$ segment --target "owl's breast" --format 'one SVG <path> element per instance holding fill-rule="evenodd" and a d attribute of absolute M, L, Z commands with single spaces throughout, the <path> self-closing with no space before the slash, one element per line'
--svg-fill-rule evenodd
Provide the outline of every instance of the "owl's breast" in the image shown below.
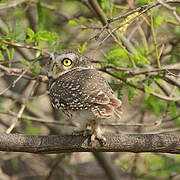
<path fill-rule="evenodd" d="M 66 92 L 64 88 L 62 88 L 62 83 L 64 83 L 59 81 L 57 82 L 55 81 L 50 84 L 49 85 L 49 95 L 51 103 L 54 108 L 61 109 L 66 109 L 67 105 L 68 97 L 66 97 Z"/>

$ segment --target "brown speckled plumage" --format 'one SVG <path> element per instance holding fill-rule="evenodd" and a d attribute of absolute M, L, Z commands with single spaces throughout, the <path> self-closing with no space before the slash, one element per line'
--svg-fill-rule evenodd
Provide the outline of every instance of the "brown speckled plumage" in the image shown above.
<path fill-rule="evenodd" d="M 83 124 L 83 128 L 80 128 L 81 132 L 88 124 L 92 124 L 92 134 L 95 136 L 92 138 L 96 138 L 105 140 L 102 134 L 98 125 L 101 119 L 113 118 L 119 120 L 122 112 L 121 107 L 121 101 L 116 98 L 113 93 L 110 87 L 104 78 L 100 74 L 92 65 L 90 60 L 86 57 L 81 55 L 76 52 L 72 51 L 61 51 L 63 52 L 53 54 L 50 61 L 48 75 L 50 80 L 49 83 L 49 94 L 52 105 L 55 108 L 61 109 L 72 113 L 80 114 L 85 113 L 86 115 L 87 122 Z M 63 67 L 62 61 L 67 58 L 72 61 L 72 64 L 69 68 Z M 56 70 L 52 69 L 56 66 Z M 77 118 L 79 116 L 74 116 Z"/>

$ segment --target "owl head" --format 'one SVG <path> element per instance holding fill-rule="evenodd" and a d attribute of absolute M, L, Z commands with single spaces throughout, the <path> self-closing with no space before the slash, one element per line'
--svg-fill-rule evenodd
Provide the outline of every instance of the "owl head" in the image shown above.
<path fill-rule="evenodd" d="M 64 51 L 52 53 L 50 57 L 48 65 L 48 69 L 47 74 L 48 78 L 51 78 L 55 79 L 68 72 L 73 70 L 78 69 L 93 68 L 93 67 L 90 60 L 86 57 L 73 50 L 64 50 Z"/>

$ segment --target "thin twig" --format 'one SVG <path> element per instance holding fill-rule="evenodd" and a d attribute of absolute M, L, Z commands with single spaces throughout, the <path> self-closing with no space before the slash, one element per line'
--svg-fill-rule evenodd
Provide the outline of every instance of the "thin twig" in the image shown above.
<path fill-rule="evenodd" d="M 22 104 L 20 109 L 17 115 L 17 117 L 13 118 L 12 122 L 13 120 L 13 122 L 10 126 L 6 131 L 7 134 L 11 133 L 11 132 L 14 128 L 16 125 L 18 121 L 21 117 L 24 110 L 26 106 L 25 104 Z"/>
<path fill-rule="evenodd" d="M 4 94 L 4 93 L 10 89 L 10 88 L 15 86 L 18 81 L 22 78 L 27 71 L 27 69 L 23 70 L 23 72 L 12 82 L 14 83 L 12 83 L 6 88 L 0 92 L 0 95 Z"/>
<path fill-rule="evenodd" d="M 48 50 L 44 49 L 42 49 L 36 46 L 31 46 L 26 44 L 22 44 L 6 41 L 8 40 L 0 39 L 0 42 L 14 47 L 23 48 L 37 50 L 41 52 L 41 54 L 49 57 L 50 56 L 50 52 Z"/>
<path fill-rule="evenodd" d="M 170 7 L 172 6 L 168 5 L 166 1 L 163 2 L 162 0 L 157 0 L 161 5 L 173 12 L 174 17 L 175 17 L 179 24 L 180 24 L 180 18 L 176 11 L 176 7 Z"/>
<path fill-rule="evenodd" d="M 161 69 L 160 58 L 157 45 L 157 41 L 154 27 L 153 14 L 153 12 L 151 8 L 150 11 L 150 24 L 152 35 L 154 45 L 155 49 L 156 59 L 158 68 Z"/>
<path fill-rule="evenodd" d="M 9 2 L 0 3 L 0 10 L 11 8 L 15 7 L 25 2 L 28 2 L 30 0 L 12 0 L 11 2 L 7 1 Z"/>
<path fill-rule="evenodd" d="M 9 68 L 5 66 L 0 65 L 0 70 L 4 71 L 7 75 L 12 75 L 20 77 L 19 76 L 26 70 L 19 68 Z M 39 80 L 39 81 L 47 83 L 48 79 L 47 76 L 43 75 L 37 75 L 32 73 L 27 70 L 26 73 L 21 77 L 24 78 L 32 80 Z"/>
<path fill-rule="evenodd" d="M 106 70 L 104 70 L 102 71 L 122 81 L 126 84 L 142 91 L 143 92 L 144 92 L 146 91 L 142 88 L 135 85 L 120 77 Z M 170 97 L 159 94 L 155 92 L 150 92 L 150 94 L 163 100 L 169 101 L 173 101 L 176 102 L 180 101 L 180 97 Z"/>
<path fill-rule="evenodd" d="M 151 9 L 160 5 L 163 5 L 159 2 L 154 2 L 156 3 L 153 3 L 149 5 L 142 6 L 132 10 L 133 11 L 130 11 L 122 15 L 118 16 L 114 18 L 110 18 L 108 21 L 108 23 L 111 23 L 124 18 L 128 17 L 130 15 L 136 13 L 134 12 L 139 12 L 140 16 L 141 15 L 145 13 Z M 180 3 L 180 0 L 167 0 L 163 2 L 167 3 L 165 4 L 169 3 L 167 4 L 171 3 L 176 3 L 174 4 L 179 3 Z"/>
<path fill-rule="evenodd" d="M 51 119 L 47 119 L 39 118 L 31 116 L 26 115 L 22 115 L 19 119 L 25 119 L 39 123 L 48 124 L 53 124 L 63 126 L 75 126 L 74 124 L 70 123 L 65 123 Z M 0 111 L 0 114 L 3 114 L 16 117 L 19 115 L 16 113 L 11 111 L 7 112 Z"/>
<path fill-rule="evenodd" d="M 12 123 L 8 129 L 6 131 L 7 134 L 11 133 L 11 132 L 14 128 L 19 120 L 21 118 L 24 111 L 26 107 L 29 97 L 33 95 L 34 91 L 35 86 L 36 88 L 36 83 L 39 83 L 34 81 L 32 84 L 32 86 L 29 93 L 26 98 L 23 104 L 22 104 L 20 109 L 16 117 L 13 118 L 13 122 Z M 29 88 L 28 86 L 27 88 Z"/>

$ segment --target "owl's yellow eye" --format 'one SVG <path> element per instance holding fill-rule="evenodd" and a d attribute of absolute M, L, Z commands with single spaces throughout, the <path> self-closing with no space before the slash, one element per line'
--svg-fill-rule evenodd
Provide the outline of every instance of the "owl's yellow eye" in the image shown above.
<path fill-rule="evenodd" d="M 62 64 L 66 67 L 67 67 L 71 66 L 72 62 L 70 59 L 66 58 L 64 60 L 63 58 Z"/>

